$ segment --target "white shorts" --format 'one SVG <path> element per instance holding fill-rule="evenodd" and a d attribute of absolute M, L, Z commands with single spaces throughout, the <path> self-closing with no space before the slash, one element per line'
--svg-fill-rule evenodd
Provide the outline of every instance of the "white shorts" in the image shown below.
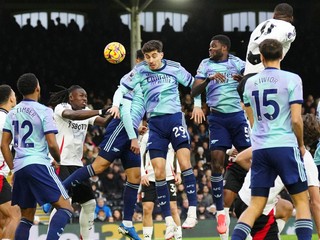
<path fill-rule="evenodd" d="M 312 156 L 310 152 L 308 151 L 307 150 L 303 158 L 306 172 L 308 184 L 308 186 L 315 186 L 319 187 L 318 172 L 317 166 L 315 164 Z"/>

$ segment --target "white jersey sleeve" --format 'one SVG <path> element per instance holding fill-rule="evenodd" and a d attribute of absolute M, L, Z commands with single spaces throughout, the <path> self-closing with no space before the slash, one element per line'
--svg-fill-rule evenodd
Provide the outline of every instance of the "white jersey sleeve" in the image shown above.
<path fill-rule="evenodd" d="M 260 59 L 259 44 L 266 39 L 275 39 L 281 42 L 283 46 L 283 59 L 289 50 L 292 42 L 296 39 L 296 32 L 295 28 L 291 23 L 281 20 L 273 19 L 269 19 L 259 24 L 254 30 L 251 34 L 247 50 L 245 70 L 244 74 L 255 73 L 261 72 L 264 68 L 264 67 Z"/>
<path fill-rule="evenodd" d="M 4 175 L 2 176 L 7 177 L 10 171 L 10 170 L 5 161 L 1 151 L 0 152 L 0 175 Z M 4 113 L 6 112 L 0 111 L 0 144 L 2 139 L 3 127 L 5 122 L 6 116 L 8 114 Z"/>
<path fill-rule="evenodd" d="M 314 186 L 319 187 L 318 172 L 318 170 L 313 158 L 310 152 L 308 151 L 306 151 L 303 157 L 305 167 L 307 178 L 308 186 Z"/>

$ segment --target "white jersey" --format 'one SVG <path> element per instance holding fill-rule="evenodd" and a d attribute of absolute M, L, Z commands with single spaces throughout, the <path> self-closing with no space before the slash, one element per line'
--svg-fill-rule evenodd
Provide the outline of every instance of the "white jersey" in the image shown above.
<path fill-rule="evenodd" d="M 281 42 L 283 47 L 283 59 L 289 50 L 292 42 L 295 40 L 296 34 L 295 27 L 290 23 L 282 20 L 272 19 L 268 19 L 257 26 L 251 34 L 247 50 L 246 57 L 246 62 L 244 74 L 255 73 L 261 72 L 265 68 L 260 60 L 259 44 L 266 39 L 275 39 Z M 255 57 L 255 61 L 249 61 L 248 58 L 250 51 Z"/>
<path fill-rule="evenodd" d="M 311 154 L 308 150 L 306 152 L 303 158 L 305 166 L 307 176 L 308 186 L 319 186 L 318 175 L 318 171 Z M 268 215 L 270 212 L 275 206 L 278 201 L 277 195 L 284 189 L 284 185 L 279 176 L 275 179 L 275 183 L 274 187 L 270 188 L 269 194 L 268 198 L 267 203 L 263 211 L 263 215 Z M 238 194 L 243 202 L 248 206 L 249 206 L 251 197 L 251 191 L 250 187 L 251 181 L 250 182 L 251 174 L 251 169 L 250 169 L 247 174 L 243 185 Z"/>
<path fill-rule="evenodd" d="M 72 109 L 71 105 L 67 103 L 61 103 L 55 107 L 54 112 L 54 118 L 56 122 L 58 130 L 58 134 L 56 136 L 57 142 L 59 146 L 61 157 L 61 165 L 68 166 L 84 166 L 81 160 L 83 156 L 83 147 L 89 124 L 93 125 L 95 120 L 97 116 L 95 116 L 85 120 L 72 120 L 62 117 L 63 111 L 67 109 Z"/>
<path fill-rule="evenodd" d="M 148 152 L 146 152 L 147 145 L 149 134 L 149 132 L 146 132 L 142 137 L 140 141 L 140 145 L 141 165 L 141 176 L 148 175 L 148 177 L 149 181 L 154 182 L 155 182 L 155 176 L 153 168 L 150 160 L 150 156 Z M 168 181 L 174 179 L 175 169 L 174 170 L 175 153 L 171 143 L 168 145 L 168 149 L 166 161 L 166 180 Z M 178 161 L 176 161 L 177 173 L 181 173 L 180 167 Z"/>
<path fill-rule="evenodd" d="M 284 187 L 284 185 L 279 176 L 275 179 L 275 183 L 274 187 L 270 188 L 269 194 L 266 206 L 265 207 L 262 214 L 267 216 L 270 212 L 275 206 L 278 201 L 277 197 Z M 251 183 L 250 177 L 251 179 L 251 169 L 250 169 L 247 174 L 243 185 L 238 194 L 242 201 L 248 206 L 249 206 L 251 198 L 251 191 L 250 187 Z"/>
<path fill-rule="evenodd" d="M 0 175 L 7 177 L 10 171 L 10 170 L 5 161 L 1 151 L 0 152 Z M 1 108 L 0 109 L 0 142 L 1 144 L 3 128 L 5 121 L 7 113 L 7 111 Z"/>

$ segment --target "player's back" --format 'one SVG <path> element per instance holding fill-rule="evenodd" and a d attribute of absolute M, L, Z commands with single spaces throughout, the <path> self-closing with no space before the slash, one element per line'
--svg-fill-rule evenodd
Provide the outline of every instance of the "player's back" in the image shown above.
<path fill-rule="evenodd" d="M 303 102 L 302 89 L 302 82 L 300 77 L 293 73 L 273 68 L 268 68 L 260 73 L 248 79 L 245 87 L 244 96 L 244 102 L 246 106 L 250 105 L 254 112 L 254 124 L 252 130 L 252 143 L 253 149 L 257 149 L 274 147 L 297 146 L 297 141 L 292 129 L 290 104 Z"/>
<path fill-rule="evenodd" d="M 292 42 L 295 40 L 296 34 L 295 27 L 290 23 L 282 20 L 272 19 L 268 19 L 257 26 L 251 34 L 249 42 L 247 49 L 245 70 L 244 74 L 255 73 L 261 72 L 265 68 L 260 60 L 259 44 L 266 39 L 275 39 L 282 43 L 283 49 L 283 59 L 289 50 Z M 248 58 L 250 51 L 255 58 L 252 59 Z"/>
<path fill-rule="evenodd" d="M 50 165 L 50 160 L 48 156 L 49 151 L 45 136 L 46 133 L 57 133 L 56 125 L 53 120 L 53 110 L 35 101 L 29 100 L 23 100 L 10 111 L 7 116 L 4 131 L 11 132 L 13 139 L 13 146 L 15 150 L 14 167 L 14 172 L 30 164 L 37 164 Z"/>

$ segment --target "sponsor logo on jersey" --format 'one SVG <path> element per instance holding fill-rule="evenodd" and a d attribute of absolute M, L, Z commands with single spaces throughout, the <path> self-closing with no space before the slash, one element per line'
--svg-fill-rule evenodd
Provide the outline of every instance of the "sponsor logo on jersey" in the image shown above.
<path fill-rule="evenodd" d="M 79 130 L 86 130 L 87 128 L 87 124 L 81 124 L 75 123 L 71 121 L 69 121 L 68 124 L 68 128 Z"/>

